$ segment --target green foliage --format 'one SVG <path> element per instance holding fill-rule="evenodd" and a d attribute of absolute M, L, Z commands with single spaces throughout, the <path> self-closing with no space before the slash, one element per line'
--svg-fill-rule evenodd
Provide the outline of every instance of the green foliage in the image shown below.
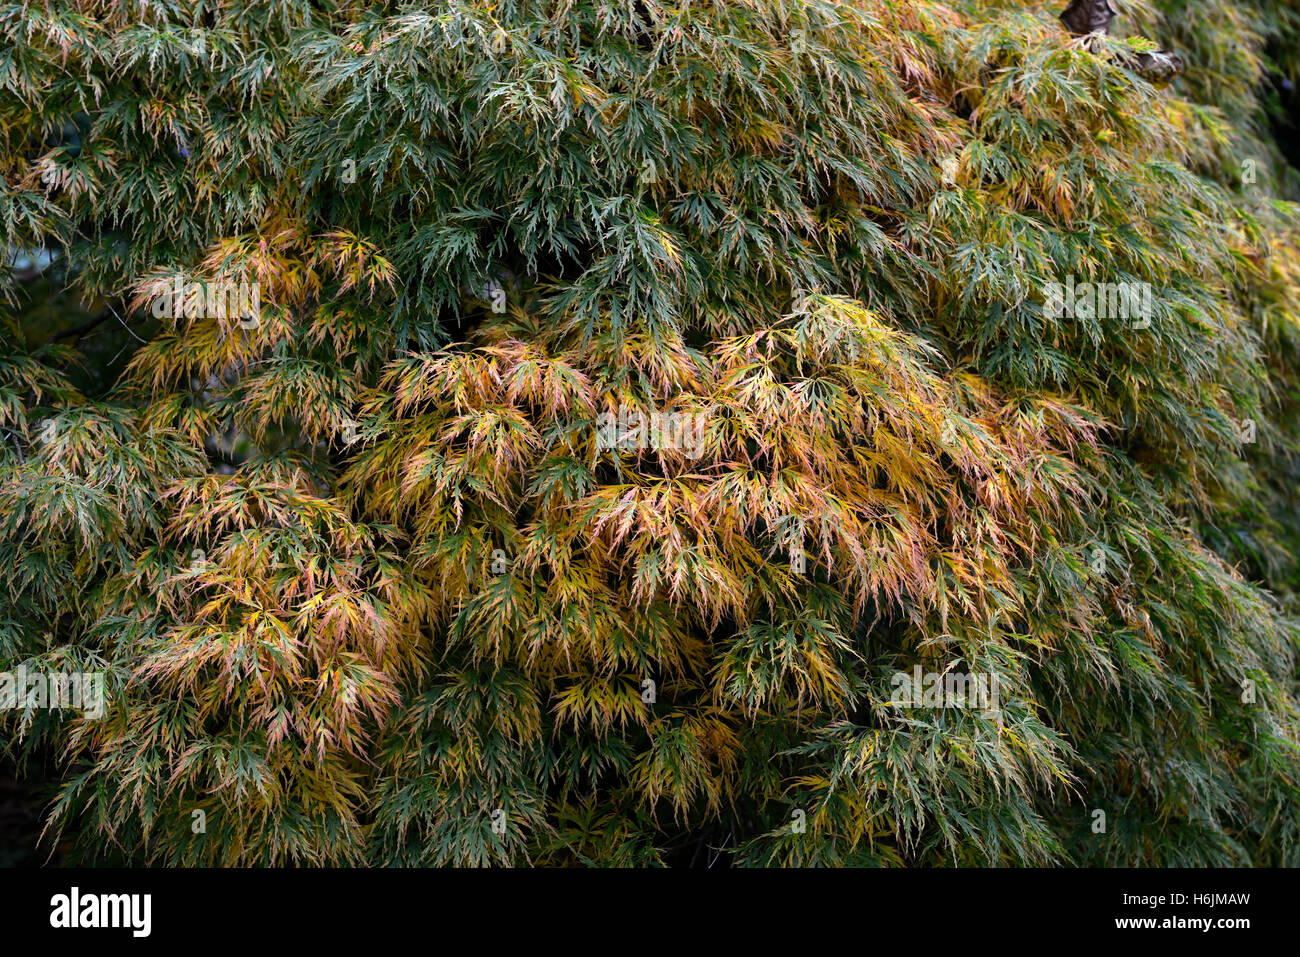
<path fill-rule="evenodd" d="M 1133 0 L 1105 38 L 1070 38 L 1049 6 L 1007 0 L 628 3 L 150 3 L 51 0 L 0 6 L 0 218 L 9 248 L 55 254 L 40 276 L 0 275 L 6 354 L 0 358 L 0 668 L 106 672 L 109 705 L 103 718 L 32 708 L 0 713 L 11 756 L 56 755 L 63 773 L 48 826 L 86 859 L 192 864 L 662 865 L 1300 864 L 1300 690 L 1297 686 L 1300 417 L 1300 227 L 1284 161 L 1267 139 L 1266 75 L 1297 74 L 1298 12 L 1277 0 Z M 1043 288 L 1066 280 L 1149 285 L 1150 324 L 1045 309 Z M 914 670 L 990 676 L 1001 697 L 996 709 L 898 706 L 894 675 Z M 605 423 L 628 409 L 702 423 L 698 446 L 609 447 Z M 154 309 L 176 282 L 256 284 L 255 316 Z M 1179 52 L 1187 73 L 1158 90 L 1125 66 L 1154 43 Z"/>

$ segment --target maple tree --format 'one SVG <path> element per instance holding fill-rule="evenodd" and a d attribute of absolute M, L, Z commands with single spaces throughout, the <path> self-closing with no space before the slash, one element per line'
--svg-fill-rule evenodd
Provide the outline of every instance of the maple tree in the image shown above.
<path fill-rule="evenodd" d="M 1072 37 L 1054 7 L 1008 0 L 799 2 L 354 3 L 49 0 L 0 6 L 0 220 L 17 265 L 0 276 L 0 666 L 106 675 L 104 715 L 22 707 L 0 712 L 11 759 L 54 767 L 47 835 L 78 859 L 185 864 L 887 865 L 1000 864 L 1294 865 L 1300 861 L 1300 714 L 1297 710 L 1298 228 L 1293 176 L 1270 136 L 1270 77 L 1297 78 L 1297 9 L 1271 0 L 1121 2 L 1107 34 Z M 894 676 L 914 671 L 990 677 L 998 707 L 897 706 Z M 1045 285 L 1145 286 L 1143 322 L 1044 306 Z M 1136 65 L 1157 48 L 1176 51 L 1182 74 L 1160 87 Z"/>

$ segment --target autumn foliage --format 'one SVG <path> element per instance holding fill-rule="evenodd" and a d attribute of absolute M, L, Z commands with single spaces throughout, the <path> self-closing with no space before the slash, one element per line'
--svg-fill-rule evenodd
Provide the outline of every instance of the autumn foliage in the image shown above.
<path fill-rule="evenodd" d="M 6 753 L 20 768 L 51 767 L 46 841 L 77 860 L 186 864 L 881 865 L 1300 864 L 1300 699 L 1297 685 L 1300 260 L 1289 172 L 1268 136 L 1267 85 L 1296 71 L 1297 13 L 1264 0 L 1117 2 L 1111 36 L 1082 42 L 1062 29 L 1057 5 L 986 0 L 396 3 L 46 1 L 0 6 L 0 218 L 9 249 L 54 253 L 38 277 L 0 277 L 0 666 L 105 672 L 109 706 L 98 720 L 63 709 L 0 711 Z M 1150 285 L 1149 324 L 1043 310 L 1043 286 L 1066 278 Z M 994 676 L 1000 709 L 900 708 L 891 698 L 894 674 L 924 671 Z M 602 442 L 601 423 L 624 410 L 702 422 L 698 448 Z M 256 285 L 255 317 L 152 308 L 178 282 Z M 1158 45 L 1178 50 L 1187 73 L 1157 90 L 1120 55 Z"/>

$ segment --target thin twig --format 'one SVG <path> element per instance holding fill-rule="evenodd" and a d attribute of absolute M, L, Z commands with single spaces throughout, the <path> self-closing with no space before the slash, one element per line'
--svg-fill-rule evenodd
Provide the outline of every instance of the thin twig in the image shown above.
<path fill-rule="evenodd" d="M 140 343 L 147 345 L 148 343 L 131 330 L 127 324 L 110 304 L 109 309 L 128 333 Z"/>
<path fill-rule="evenodd" d="M 733 836 L 733 832 L 730 830 L 728 835 L 708 866 L 711 869 L 717 861 L 723 851 Z"/>

